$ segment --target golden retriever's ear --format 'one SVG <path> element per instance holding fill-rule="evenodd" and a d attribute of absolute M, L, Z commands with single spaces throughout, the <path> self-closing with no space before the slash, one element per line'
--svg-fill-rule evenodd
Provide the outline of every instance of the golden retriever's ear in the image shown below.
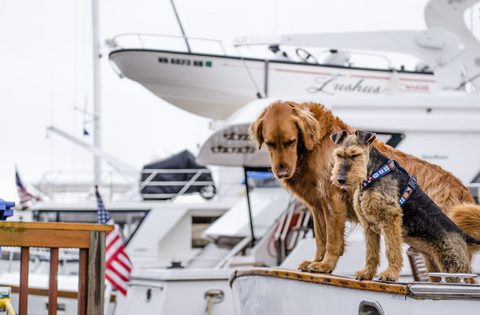
<path fill-rule="evenodd" d="M 347 131 L 343 130 L 341 131 L 331 135 L 331 139 L 334 143 L 338 145 L 339 144 L 345 139 L 348 134 Z"/>
<path fill-rule="evenodd" d="M 355 133 L 357 140 L 360 144 L 371 144 L 376 138 L 376 134 L 374 133 L 358 129 L 358 130 L 355 131 Z"/>
<path fill-rule="evenodd" d="M 250 140 L 255 141 L 257 142 L 258 148 L 260 150 L 264 141 L 263 136 L 263 118 L 266 114 L 267 108 L 263 110 L 263 111 L 256 120 L 256 121 L 251 124 L 249 128 L 249 136 Z"/>
<path fill-rule="evenodd" d="M 313 150 L 314 146 L 319 140 L 319 131 L 320 127 L 317 120 L 309 110 L 302 110 L 294 107 L 294 111 L 298 119 L 297 122 L 297 126 L 302 136 L 305 146 L 309 150 Z"/>

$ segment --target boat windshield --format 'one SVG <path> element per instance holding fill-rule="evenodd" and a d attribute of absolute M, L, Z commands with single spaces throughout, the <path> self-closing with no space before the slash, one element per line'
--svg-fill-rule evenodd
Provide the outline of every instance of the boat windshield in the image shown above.
<path fill-rule="evenodd" d="M 243 239 L 242 237 L 220 237 L 215 240 L 211 242 L 203 248 L 201 252 L 188 263 L 187 268 L 212 268 L 216 266 L 222 259 L 226 257 L 235 246 L 240 243 Z"/>

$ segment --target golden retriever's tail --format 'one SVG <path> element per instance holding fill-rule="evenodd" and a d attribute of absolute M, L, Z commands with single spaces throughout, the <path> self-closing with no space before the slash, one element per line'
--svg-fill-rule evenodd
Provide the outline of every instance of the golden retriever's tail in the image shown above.
<path fill-rule="evenodd" d="M 471 236 L 476 239 L 480 239 L 480 206 L 473 204 L 468 204 L 464 203 L 454 207 L 452 211 L 449 214 L 450 219 L 459 227 L 463 230 L 464 233 Z M 470 244 L 467 244 L 470 256 L 471 257 L 476 253 L 480 251 L 480 245 Z"/>

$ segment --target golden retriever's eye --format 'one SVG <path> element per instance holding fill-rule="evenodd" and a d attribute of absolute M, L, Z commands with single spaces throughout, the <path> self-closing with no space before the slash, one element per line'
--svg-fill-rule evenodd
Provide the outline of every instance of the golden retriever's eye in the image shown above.
<path fill-rule="evenodd" d="M 296 140 L 290 140 L 292 141 L 285 142 L 285 147 L 288 147 L 294 144 Z"/>
<path fill-rule="evenodd" d="M 267 145 L 267 146 L 271 148 L 275 148 L 275 144 L 270 142 L 269 142 L 265 144 Z"/>

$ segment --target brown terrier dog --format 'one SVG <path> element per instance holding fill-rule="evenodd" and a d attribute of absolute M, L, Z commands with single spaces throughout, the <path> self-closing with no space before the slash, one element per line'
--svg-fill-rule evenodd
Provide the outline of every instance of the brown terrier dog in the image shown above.
<path fill-rule="evenodd" d="M 352 203 L 353 189 L 343 190 L 333 185 L 330 180 L 333 162 L 332 155 L 334 145 L 328 136 L 345 129 L 353 134 L 354 130 L 345 124 L 322 105 L 311 103 L 298 104 L 293 102 L 285 102 L 277 101 L 264 109 L 255 122 L 251 124 L 249 131 L 252 139 L 256 140 L 259 150 L 263 143 L 267 144 L 273 172 L 285 187 L 303 201 L 310 209 L 313 217 L 317 249 L 313 261 L 304 261 L 298 266 L 302 271 L 331 272 L 336 267 L 339 257 L 344 253 L 344 245 L 345 221 L 358 222 Z M 462 224 L 458 224 L 465 232 L 478 238 L 480 237 L 480 219 L 472 214 L 480 212 L 467 188 L 454 176 L 439 167 L 397 150 L 378 141 L 374 141 L 373 145 L 388 157 L 396 160 L 412 174 L 417 177 L 424 190 L 445 213 L 453 213 L 455 207 L 462 208 L 457 218 Z M 429 271 L 435 271 L 434 264 L 426 261 Z M 472 245 L 472 253 L 480 247 Z M 462 203 L 469 203 L 465 208 Z"/>
<path fill-rule="evenodd" d="M 372 144 L 376 137 L 375 133 L 358 130 L 351 136 L 344 130 L 331 136 L 332 141 L 338 146 L 333 152 L 335 162 L 331 179 L 333 184 L 343 189 L 357 187 L 353 199 L 354 209 L 364 230 L 366 249 L 366 264 L 364 269 L 355 273 L 358 280 L 371 280 L 375 275 L 380 262 L 380 234 L 384 235 L 388 268 L 379 275 L 379 280 L 394 281 L 398 279 L 403 265 L 401 244 L 405 242 L 417 251 L 431 258 L 439 271 L 451 273 L 471 273 L 467 242 L 479 245 L 480 241 L 462 232 L 418 186 L 415 178 L 411 176 L 395 161 L 390 159 L 378 151 Z"/>

